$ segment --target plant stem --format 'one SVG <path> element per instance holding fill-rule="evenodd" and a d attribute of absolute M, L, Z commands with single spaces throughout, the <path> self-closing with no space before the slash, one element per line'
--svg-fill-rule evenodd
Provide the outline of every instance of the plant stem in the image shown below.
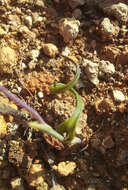
<path fill-rule="evenodd" d="M 37 129 L 38 129 L 43 132 L 45 132 L 55 137 L 61 141 L 64 141 L 64 137 L 57 132 L 50 126 L 46 123 L 38 113 L 38 112 L 25 103 L 15 95 L 8 91 L 5 87 L 1 86 L 0 87 L 0 91 L 2 91 L 5 95 L 16 103 L 16 104 L 25 109 L 30 113 L 32 114 L 34 118 L 38 120 L 41 123 L 35 122 L 30 122 L 28 123 L 30 127 Z"/>
<path fill-rule="evenodd" d="M 64 141 L 64 137 L 53 129 L 52 127 L 47 124 L 43 125 L 35 121 L 36 122 L 29 122 L 29 125 L 31 128 L 38 129 L 41 131 L 46 132 L 46 133 L 55 137 L 61 141 Z"/>
<path fill-rule="evenodd" d="M 57 127 L 58 130 L 57 131 L 62 134 L 64 132 L 68 132 L 69 136 L 69 141 L 70 141 L 75 137 L 75 133 L 77 122 L 82 112 L 83 108 L 83 103 L 81 98 L 79 94 L 72 88 L 70 90 L 75 96 L 77 103 L 76 109 L 75 110 L 72 116 L 63 122 L 59 125 Z M 63 84 L 60 83 L 58 84 L 63 86 Z"/>
<path fill-rule="evenodd" d="M 30 114 L 31 112 L 31 115 L 41 123 L 43 124 L 47 124 L 46 123 L 38 113 L 38 112 L 31 107 L 25 103 L 19 98 L 15 95 L 9 91 L 4 87 L 0 85 L 0 91 L 1 91 L 9 98 L 13 101 L 15 102 L 13 103 L 15 103 L 21 107 L 26 109 Z"/>

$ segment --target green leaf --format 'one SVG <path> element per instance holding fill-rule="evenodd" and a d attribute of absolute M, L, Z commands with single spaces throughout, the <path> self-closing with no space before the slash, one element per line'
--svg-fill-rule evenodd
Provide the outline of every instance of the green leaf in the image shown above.
<path fill-rule="evenodd" d="M 64 141 L 64 137 L 53 129 L 50 125 L 46 124 L 44 124 L 44 125 L 36 121 L 32 122 L 30 122 L 28 123 L 31 128 L 37 129 L 43 132 L 47 132 L 46 133 L 53 136 L 61 141 Z"/>
<path fill-rule="evenodd" d="M 81 114 L 83 109 L 83 105 L 81 97 L 79 95 L 73 88 L 78 81 L 78 80 L 80 76 L 80 71 L 79 64 L 76 63 L 71 59 L 67 57 L 64 58 L 66 58 L 70 61 L 71 61 L 76 64 L 77 67 L 76 74 L 73 79 L 73 80 L 68 83 L 69 84 L 56 83 L 52 85 L 51 86 L 50 90 L 52 91 L 50 92 L 54 94 L 64 92 L 68 90 L 70 90 L 75 96 L 77 103 L 76 109 L 75 110 L 72 116 L 63 122 L 59 125 L 57 127 L 57 131 L 62 134 L 65 132 L 69 133 L 68 134 L 69 140 L 69 142 L 72 142 L 75 136 L 75 132 L 77 123 L 79 118 Z"/>
<path fill-rule="evenodd" d="M 78 93 L 72 88 L 69 90 L 75 95 L 77 103 L 77 106 L 72 116 L 68 119 L 61 123 L 57 128 L 58 129 L 57 131 L 62 134 L 65 132 L 67 132 L 69 136 L 69 141 L 73 141 L 72 140 L 75 136 L 76 125 L 79 118 L 81 114 L 83 109 L 83 105 L 82 100 Z M 61 83 L 58 84 L 61 85 Z"/>
<path fill-rule="evenodd" d="M 59 83 L 55 83 L 51 85 L 50 89 L 51 93 L 55 94 L 56 93 L 61 93 L 71 89 L 74 85 L 75 86 L 80 76 L 80 71 L 79 64 L 76 64 L 77 68 L 76 74 L 73 80 L 66 84 Z"/>

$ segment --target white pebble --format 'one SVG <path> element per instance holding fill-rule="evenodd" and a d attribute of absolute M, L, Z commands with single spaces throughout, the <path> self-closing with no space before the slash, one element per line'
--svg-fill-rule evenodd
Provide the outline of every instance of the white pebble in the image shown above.
<path fill-rule="evenodd" d="M 36 65 L 37 65 L 36 61 L 32 60 L 28 63 L 28 66 L 30 70 L 35 69 Z"/>
<path fill-rule="evenodd" d="M 95 85 L 97 86 L 99 84 L 98 73 L 99 72 L 98 68 L 98 64 L 91 61 L 87 59 L 84 59 L 84 63 L 83 64 L 85 67 L 85 71 L 87 75 L 89 80 Z"/>
<path fill-rule="evenodd" d="M 38 16 L 34 23 L 36 24 L 43 21 L 43 17 L 39 16 L 39 18 Z"/>
<path fill-rule="evenodd" d="M 70 54 L 70 49 L 67 47 L 65 47 L 62 51 L 62 55 L 65 56 L 71 55 Z"/>
<path fill-rule="evenodd" d="M 22 88 L 18 86 L 17 89 L 19 93 L 21 92 Z"/>
<path fill-rule="evenodd" d="M 113 94 L 114 100 L 118 102 L 122 102 L 125 101 L 125 97 L 123 93 L 119 90 L 113 90 Z"/>
<path fill-rule="evenodd" d="M 100 29 L 101 35 L 101 39 L 104 41 L 112 40 L 114 38 L 118 36 L 119 32 L 119 27 L 115 24 L 111 23 L 111 20 L 108 18 L 104 18 L 102 22 L 101 21 Z"/>
<path fill-rule="evenodd" d="M 44 8 L 45 6 L 44 1 L 42 0 L 35 0 L 34 2 L 35 6 L 38 6 Z M 32 2 L 33 2 L 33 1 L 32 0 Z"/>
<path fill-rule="evenodd" d="M 41 52 L 37 49 L 32 49 L 34 50 L 31 50 L 29 55 L 32 60 L 36 60 L 38 57 L 40 53 Z"/>
<path fill-rule="evenodd" d="M 30 27 L 32 26 L 32 17 L 30 16 L 25 16 L 25 18 L 24 19 L 27 26 Z"/>
<path fill-rule="evenodd" d="M 115 73 L 115 68 L 113 64 L 108 61 L 101 60 L 103 61 L 100 62 L 99 69 L 100 71 L 107 74 L 111 74 Z"/>
<path fill-rule="evenodd" d="M 21 69 L 26 69 L 27 67 L 25 63 L 23 61 L 22 63 L 22 59 L 19 63 L 21 67 Z"/>
<path fill-rule="evenodd" d="M 39 98 L 43 98 L 44 96 L 45 95 L 41 92 L 38 92 L 38 96 Z"/>

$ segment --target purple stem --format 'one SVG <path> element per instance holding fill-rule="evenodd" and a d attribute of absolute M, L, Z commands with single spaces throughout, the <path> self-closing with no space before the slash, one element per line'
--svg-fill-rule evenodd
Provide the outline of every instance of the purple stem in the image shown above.
<path fill-rule="evenodd" d="M 13 101 L 18 105 L 23 108 L 25 108 L 28 112 L 32 114 L 34 118 L 38 120 L 38 121 L 44 125 L 45 123 L 46 125 L 46 123 L 38 113 L 38 112 L 25 103 L 15 95 L 7 90 L 5 87 L 1 86 L 0 87 L 0 91 L 1 91 L 9 98 Z"/>

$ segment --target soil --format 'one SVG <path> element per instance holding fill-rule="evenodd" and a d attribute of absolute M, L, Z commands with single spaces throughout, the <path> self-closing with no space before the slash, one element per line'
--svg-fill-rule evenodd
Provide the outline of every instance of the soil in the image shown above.
<path fill-rule="evenodd" d="M 60 55 L 65 51 L 69 57 L 78 63 L 81 69 L 81 73 L 79 81 L 75 88 L 83 100 L 84 109 L 76 129 L 77 135 L 83 139 L 81 144 L 72 146 L 68 144 L 63 144 L 56 139 L 33 129 L 31 129 L 13 115 L 9 114 L 3 115 L 1 110 L 0 121 L 0 190 L 46 190 L 50 189 L 71 190 L 128 190 L 128 104 L 128 27 L 127 22 L 124 22 L 104 12 L 104 0 L 98 2 L 91 0 L 72 8 L 68 0 L 49 0 L 45 1 L 37 0 L 33 1 L 27 0 L 0 0 L 0 83 L 9 90 L 36 110 L 43 118 L 46 122 L 54 128 L 60 123 L 72 115 L 76 105 L 75 99 L 70 93 L 54 95 L 50 94 L 50 85 L 57 81 L 65 84 L 71 81 L 76 71 L 75 65 Z M 62 18 L 73 18 L 80 22 L 79 31 L 77 36 L 67 42 L 59 31 L 58 24 Z M 2 93 L 0 95 L 0 102 L 13 107 L 20 113 L 24 114 L 28 121 L 34 120 L 30 114 L 16 105 Z M 110 22 L 115 30 L 107 33 L 100 23 L 105 19 L 103 18 L 109 18 Z M 111 4 L 121 2 L 128 6 L 128 1 L 111 1 Z M 104 63 L 110 65 L 106 68 L 100 65 Z M 43 50 L 46 44 L 51 44 L 47 49 Z"/>

